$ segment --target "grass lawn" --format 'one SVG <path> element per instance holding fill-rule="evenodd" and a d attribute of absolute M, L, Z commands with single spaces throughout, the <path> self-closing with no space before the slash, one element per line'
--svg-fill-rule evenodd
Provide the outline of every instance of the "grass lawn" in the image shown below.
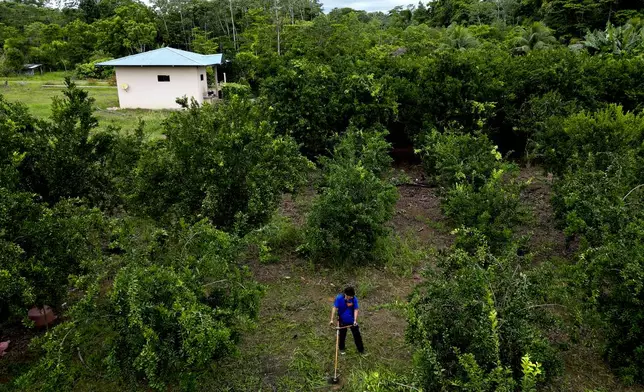
<path fill-rule="evenodd" d="M 62 84 L 67 75 L 79 85 L 108 85 L 108 80 L 75 80 L 76 78 L 73 72 L 55 71 L 57 72 L 46 72 L 42 74 L 35 74 L 34 76 L 20 75 L 8 76 L 0 78 L 0 83 L 5 81 L 14 82 L 21 82 L 25 84 Z"/>
<path fill-rule="evenodd" d="M 90 96 L 95 99 L 95 114 L 99 122 L 99 129 L 104 129 L 110 126 L 120 127 L 124 132 L 134 129 L 140 120 L 144 120 L 146 133 L 151 136 L 158 136 L 162 133 L 161 124 L 170 111 L 137 109 L 115 110 L 106 110 L 110 108 L 118 107 L 117 87 L 104 84 L 90 86 L 85 83 Z M 0 94 L 10 101 L 21 102 L 29 107 L 31 113 L 38 118 L 47 118 L 51 113 L 51 103 L 53 97 L 62 95 L 62 87 L 46 87 L 50 85 L 63 85 L 62 75 L 60 79 L 52 79 L 50 74 L 45 74 L 49 79 L 36 80 L 37 76 L 27 81 L 9 81 L 7 86 L 0 80 Z"/>

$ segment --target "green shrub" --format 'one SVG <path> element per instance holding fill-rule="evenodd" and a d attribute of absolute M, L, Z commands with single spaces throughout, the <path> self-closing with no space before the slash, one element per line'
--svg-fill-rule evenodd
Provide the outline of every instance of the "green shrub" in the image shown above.
<path fill-rule="evenodd" d="M 103 244 L 106 238 L 107 223 L 101 212 L 70 196 L 101 199 L 98 190 L 104 191 L 108 181 L 97 168 L 101 152 L 80 150 L 99 145 L 88 141 L 88 132 L 91 127 L 91 116 L 84 111 L 89 103 L 86 95 L 70 83 L 65 99 L 54 104 L 54 117 L 52 123 L 37 120 L 30 116 L 24 106 L 7 102 L 0 96 L 0 228 L 0 285 L 0 321 L 23 318 L 29 306 L 46 304 L 56 308 L 69 297 L 69 276 L 86 272 L 86 263 L 101 257 Z"/>
<path fill-rule="evenodd" d="M 105 58 L 103 59 L 99 59 L 85 63 L 81 64 L 77 64 L 74 72 L 77 78 L 82 79 L 109 79 L 115 74 L 114 67 L 100 67 L 95 64 L 102 62 L 112 59 L 110 58 Z"/>
<path fill-rule="evenodd" d="M 384 139 L 384 133 L 379 131 L 361 131 L 351 128 L 341 140 L 335 150 L 333 158 L 323 160 L 325 170 L 322 188 L 319 195 L 314 201 L 306 222 L 306 242 L 304 247 L 316 261 L 324 259 L 339 262 L 358 263 L 375 260 L 378 241 L 389 233 L 386 223 L 392 218 L 397 197 L 397 191 L 395 187 L 384 180 L 381 175 L 390 162 L 387 152 L 390 146 Z"/>
<path fill-rule="evenodd" d="M 278 124 L 277 131 L 282 134 L 291 135 L 301 147 L 304 154 L 310 158 L 326 153 L 332 146 L 331 142 L 334 131 L 339 130 L 342 124 L 346 127 L 345 118 L 339 119 L 340 109 L 337 96 L 338 75 L 327 65 L 322 65 L 306 60 L 293 60 L 290 67 L 282 70 L 277 74 L 267 79 L 262 85 L 262 92 L 270 121 Z"/>
<path fill-rule="evenodd" d="M 555 183 L 554 190 L 553 204 L 557 218 L 569 239 L 580 238 L 591 246 L 597 246 L 602 244 L 608 235 L 618 233 L 629 221 L 633 216 L 641 216 L 641 211 L 638 207 L 638 203 L 632 203 L 636 198 L 641 197 L 641 193 L 635 193 L 632 200 L 623 200 L 629 191 L 637 185 L 639 173 L 637 158 L 630 153 L 626 153 L 619 155 L 611 154 L 590 154 L 586 157 L 586 161 L 578 168 L 569 170 Z M 605 161 L 611 159 L 612 163 L 604 170 L 599 170 L 594 168 L 605 165 L 596 163 L 598 155 L 602 156 L 598 159 Z"/>
<path fill-rule="evenodd" d="M 517 180 L 517 169 L 515 165 L 505 162 L 494 144 L 484 135 L 476 135 L 447 132 L 442 134 L 434 130 L 421 137 L 418 141 L 422 147 L 417 150 L 423 160 L 423 165 L 426 172 L 441 189 L 441 206 L 445 214 L 458 226 L 477 229 L 485 238 L 495 251 L 509 242 L 513 236 L 512 228 L 528 219 L 527 210 L 521 205 L 520 194 L 527 184 Z"/>
<path fill-rule="evenodd" d="M 356 372 L 352 373 L 349 383 L 349 389 L 354 391 L 377 392 L 406 392 L 416 390 L 418 390 L 412 381 L 403 376 L 395 374 L 387 370 L 383 369 L 384 370 L 372 371 L 366 371 L 360 370 Z"/>
<path fill-rule="evenodd" d="M 236 96 L 243 98 L 249 98 L 252 94 L 250 86 L 242 84 L 236 83 L 226 83 L 221 85 L 222 94 L 223 98 L 227 99 Z"/>
<path fill-rule="evenodd" d="M 444 188 L 450 188 L 456 184 L 465 182 L 471 184 L 476 190 L 485 183 L 495 170 L 502 166 L 502 157 L 497 148 L 485 135 L 462 134 L 453 132 L 439 133 L 435 129 L 420 137 L 417 143 L 420 147 L 415 151 L 421 157 L 425 173 L 438 185 Z"/>
<path fill-rule="evenodd" d="M 288 218 L 279 214 L 275 214 L 271 220 L 265 225 L 260 228 L 248 234 L 245 239 L 251 246 L 255 245 L 258 249 L 258 255 L 260 262 L 267 264 L 274 263 L 280 261 L 281 257 L 296 250 L 303 240 L 303 232 Z"/>
<path fill-rule="evenodd" d="M 541 300 L 535 281 L 525 267 L 530 264 L 530 257 L 518 257 L 514 248 L 500 256 L 494 256 L 484 245 L 473 253 L 457 248 L 439 254 L 437 268 L 427 272 L 426 282 L 419 285 L 412 296 L 409 309 L 407 339 L 416 347 L 415 362 L 423 388 L 427 390 L 442 390 L 450 385 L 462 385 L 466 390 L 479 391 L 513 390 L 522 372 L 522 360 L 527 354 L 543 367 L 545 376 L 552 377 L 559 373 L 561 362 L 552 348 L 536 326 L 539 309 L 533 306 Z M 542 382 L 546 379 L 543 374 L 537 379 Z"/>
<path fill-rule="evenodd" d="M 328 155 L 334 146 L 334 135 L 342 135 L 351 124 L 364 128 L 369 128 L 378 124 L 386 124 L 395 118 L 399 106 L 389 85 L 392 78 L 376 76 L 371 67 L 337 67 L 332 64 L 301 58 L 289 60 L 287 66 L 277 70 L 261 84 L 261 92 L 270 121 L 276 123 L 278 132 L 290 135 L 296 140 L 307 157 L 313 158 L 319 155 Z"/>
<path fill-rule="evenodd" d="M 517 389 L 517 384 L 519 384 L 515 378 L 511 369 L 499 365 L 488 372 L 481 368 L 472 354 L 463 354 L 458 356 L 458 361 L 463 373 L 463 379 L 456 380 L 452 382 L 453 386 L 458 387 L 460 391 L 469 392 L 512 392 L 516 391 L 527 392 L 536 392 L 536 386 L 542 373 L 540 364 L 531 362 L 529 355 L 522 356 L 522 370 L 521 387 Z"/>
<path fill-rule="evenodd" d="M 644 270 L 642 257 L 644 234 L 644 194 L 640 187 L 644 165 L 642 164 L 639 117 L 622 114 L 618 107 L 595 115 L 579 115 L 567 124 L 579 125 L 576 129 L 579 144 L 571 165 L 555 183 L 553 203 L 557 217 L 569 240 L 577 238 L 581 242 L 578 270 L 581 275 L 576 281 L 603 322 L 601 326 L 606 340 L 605 354 L 610 364 L 617 368 L 618 372 L 627 383 L 643 382 L 644 374 L 641 369 L 644 364 L 644 335 L 641 330 L 644 314 L 640 309 L 643 299 L 642 293 Z"/>
<path fill-rule="evenodd" d="M 9 158 L 15 154 L 24 155 L 16 167 L 19 174 L 18 186 L 21 190 L 39 195 L 42 200 L 52 205 L 66 198 L 80 198 L 89 201 L 91 205 L 101 207 L 112 207 L 116 204 L 120 204 L 120 196 L 114 186 L 113 169 L 122 164 L 115 160 L 119 154 L 117 150 L 126 140 L 121 140 L 119 133 L 114 130 L 96 133 L 97 120 L 93 114 L 93 98 L 85 91 L 67 79 L 63 97 L 54 98 L 52 106 L 52 115 L 50 121 L 37 120 L 29 115 L 25 107 L 6 102 L 0 97 L 0 144 L 9 147 L 0 152 Z M 128 173 L 133 170 L 131 164 L 120 173 Z"/>
<path fill-rule="evenodd" d="M 497 250 L 506 245 L 513 237 L 513 228 L 529 219 L 529 213 L 520 201 L 520 194 L 527 184 L 516 179 L 516 173 L 507 173 L 502 169 L 494 171 L 478 189 L 472 183 L 458 183 L 446 191 L 442 198 L 441 210 L 458 226 L 463 226 L 477 229 L 484 235 L 493 249 Z"/>
<path fill-rule="evenodd" d="M 558 91 L 551 91 L 539 96 L 533 96 L 522 105 L 516 113 L 510 113 L 509 116 L 513 116 L 511 122 L 514 124 L 513 129 L 519 137 L 525 140 L 525 149 L 519 152 L 525 153 L 523 157 L 528 162 L 535 161 L 541 164 L 545 162 L 545 151 L 551 142 L 548 138 L 548 131 L 554 129 L 559 129 L 563 126 L 561 124 L 566 117 L 578 111 L 579 104 L 574 100 L 566 100 Z"/>
<path fill-rule="evenodd" d="M 101 377 L 125 383 L 141 382 L 156 390 L 168 390 L 168 384 L 180 382 L 186 390 L 192 385 L 197 374 L 212 365 L 213 361 L 233 354 L 241 331 L 252 326 L 258 314 L 261 290 L 250 278 L 248 271 L 236 265 L 236 245 L 233 238 L 204 222 L 191 226 L 182 226 L 167 232 L 127 220 L 117 227 L 116 235 L 110 246 L 115 252 L 110 258 L 94 264 L 94 271 L 76 280 L 76 289 L 84 294 L 71 308 L 63 322 L 38 340 L 42 348 L 42 358 L 32 369 L 18 380 L 18 385 L 28 390 L 70 390 L 80 380 Z"/>
<path fill-rule="evenodd" d="M 618 373 L 627 384 L 644 382 L 644 332 L 642 328 L 644 321 L 644 244 L 644 219 L 640 218 L 634 219 L 616 235 L 608 236 L 602 246 L 590 249 L 583 253 L 580 259 L 581 266 L 586 275 L 586 289 L 592 304 L 596 306 L 602 316 L 607 340 L 605 348 L 605 353 L 609 363 L 618 369 Z M 639 199 L 641 208 L 643 199 Z"/>
<path fill-rule="evenodd" d="M 131 197 L 131 211 L 171 221 L 183 218 L 193 221 L 206 217 L 219 228 L 245 233 L 266 223 L 276 208 L 284 191 L 292 190 L 305 180 L 309 162 L 299 154 L 297 145 L 288 137 L 276 136 L 273 127 L 264 120 L 259 108 L 252 102 L 236 96 L 220 104 L 199 106 L 194 102 L 188 110 L 172 114 L 165 122 L 165 139 L 152 141 L 145 147 L 135 172 L 134 187 Z"/>
<path fill-rule="evenodd" d="M 589 154 L 594 154 L 595 169 L 603 170 L 612 164 L 613 154 L 618 155 L 632 151 L 641 151 L 644 144 L 644 115 L 625 112 L 622 107 L 617 105 L 611 105 L 604 109 L 596 112 L 582 112 L 566 118 L 562 123 L 558 122 L 552 122 L 546 131 L 544 145 L 544 155 L 546 164 L 549 169 L 558 174 L 562 174 L 572 165 L 584 164 Z"/>
<path fill-rule="evenodd" d="M 107 224 L 99 210 L 84 207 L 73 200 L 63 201 L 51 208 L 35 202 L 25 193 L 10 194 L 4 188 L 0 188 L 0 224 L 3 229 L 0 233 L 0 245 L 8 251 L 1 256 L 0 273 L 10 280 L 16 280 L 10 287 L 14 287 L 11 301 L 0 296 L 0 320 L 9 315 L 24 316 L 27 308 L 33 305 L 41 306 L 45 304 L 56 307 L 68 297 L 68 280 L 70 275 L 82 273 L 85 269 L 85 264 L 100 257 Z"/>

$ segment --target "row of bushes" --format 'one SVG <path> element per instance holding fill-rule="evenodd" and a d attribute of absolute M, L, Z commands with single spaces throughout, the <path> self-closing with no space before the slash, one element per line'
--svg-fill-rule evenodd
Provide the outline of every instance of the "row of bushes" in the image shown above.
<path fill-rule="evenodd" d="M 577 265 L 570 270 L 548 262 L 536 267 L 513 229 L 529 220 L 529 215 L 520 200 L 520 193 L 528 183 L 518 179 L 516 165 L 506 162 L 486 134 L 429 131 L 417 139 L 417 153 L 421 156 L 428 177 L 439 189 L 443 211 L 457 228 L 454 248 L 438 254 L 437 265 L 425 272 L 426 282 L 417 287 L 411 298 L 407 338 L 415 347 L 415 379 L 412 383 L 426 390 L 449 390 L 454 387 L 468 391 L 535 391 L 538 384 L 548 382 L 562 373 L 562 361 L 557 349 L 544 333 L 560 316 L 546 310 L 562 300 L 574 298 L 565 314 L 579 312 L 582 299 L 589 305 L 585 311 L 598 312 L 605 341 L 605 356 L 627 383 L 642 382 L 644 336 L 641 332 L 643 291 L 643 215 L 644 190 L 641 180 L 644 176 L 644 116 L 624 112 L 621 107 L 613 105 L 596 112 L 581 112 L 568 116 L 551 116 L 536 136 L 536 151 L 547 169 L 557 174 L 553 203 L 557 217 L 570 245 L 576 243 L 579 250 Z M 345 173 L 340 181 L 332 176 L 345 156 L 360 157 L 365 167 L 383 167 L 372 164 L 353 130 L 337 146 L 325 179 L 330 184 L 343 184 L 353 177 Z M 342 209 L 351 195 L 327 185 L 320 200 L 333 200 L 323 205 L 334 219 L 352 216 Z M 382 376 L 367 373 L 364 385 L 398 385 L 395 375 Z M 343 240 L 336 236 L 337 242 L 322 242 L 332 249 L 342 249 Z M 371 201 L 388 194 L 385 187 L 371 195 Z M 383 216 L 376 207 L 371 218 Z M 313 227 L 326 227 L 318 220 Z M 352 225 L 343 229 L 351 234 Z M 352 153 L 344 153 L 350 144 Z"/>
<path fill-rule="evenodd" d="M 504 160 L 497 148 L 486 135 L 451 132 L 440 133 L 434 129 L 418 138 L 416 153 L 422 158 L 424 168 L 430 181 L 439 187 L 443 211 L 457 227 L 462 226 L 475 229 L 482 234 L 493 250 L 501 250 L 513 240 L 512 228 L 528 219 L 527 211 L 520 201 L 520 194 L 527 182 L 518 180 L 518 166 Z"/>
<path fill-rule="evenodd" d="M 386 132 L 378 129 L 364 131 L 351 127 L 338 143 L 331 158 L 322 158 L 323 174 L 320 186 L 320 193 L 314 201 L 307 219 L 306 232 L 306 241 L 302 249 L 309 253 L 314 260 L 328 260 L 338 263 L 357 263 L 377 260 L 390 231 L 386 224 L 393 216 L 395 203 L 398 197 L 397 188 L 382 177 L 390 170 L 391 160 L 388 154 L 391 145 L 385 141 Z"/>
<path fill-rule="evenodd" d="M 276 122 L 280 131 L 295 138 L 307 156 L 314 157 L 332 150 L 330 141 L 335 133 L 343 133 L 351 122 L 365 129 L 381 123 L 391 132 L 390 140 L 402 145 L 419 136 L 428 126 L 443 131 L 459 126 L 469 130 L 477 129 L 483 124 L 482 131 L 498 144 L 503 152 L 533 153 L 537 135 L 553 114 L 568 115 L 581 109 L 596 110 L 609 103 L 619 103 L 628 110 L 641 108 L 642 70 L 644 66 L 642 58 L 629 56 L 596 56 L 572 51 L 566 48 L 534 50 L 523 56 L 514 56 L 492 43 L 480 48 L 446 48 L 429 51 L 425 49 L 413 50 L 420 40 L 431 40 L 431 34 L 422 31 L 411 39 L 400 43 L 405 52 L 396 56 L 396 46 L 375 44 L 366 37 L 330 59 L 328 52 L 320 52 L 317 42 L 296 55 L 282 56 L 259 83 L 258 95 L 264 100 L 270 120 Z"/>
<path fill-rule="evenodd" d="M 562 363 L 556 350 L 542 332 L 544 313 L 539 304 L 543 303 L 547 284 L 539 271 L 532 268 L 532 257 L 520 251 L 513 229 L 529 217 L 520 200 L 520 192 L 527 183 L 517 180 L 517 167 L 504 159 L 486 135 L 451 132 L 442 133 L 432 130 L 419 138 L 417 152 L 422 158 L 427 176 L 439 189 L 443 211 L 458 229 L 454 231 L 456 241 L 453 247 L 438 254 L 436 266 L 425 272 L 426 282 L 418 285 L 410 301 L 408 340 L 416 349 L 414 359 L 418 383 L 424 390 L 433 391 L 456 389 L 466 391 L 536 391 L 537 385 L 553 378 L 561 373 Z"/>
<path fill-rule="evenodd" d="M 627 383 L 644 382 L 644 358 L 641 353 L 644 349 L 644 334 L 641 327 L 644 316 L 641 305 L 644 300 L 644 252 L 644 190 L 641 186 L 644 175 L 644 115 L 623 112 L 622 107 L 613 105 L 596 112 L 582 112 L 557 121 L 559 126 L 553 127 L 547 136 L 558 144 L 552 144 L 553 153 L 547 163 L 559 174 L 555 186 L 554 206 L 561 226 L 566 234 L 569 244 L 577 244 L 579 252 L 577 265 L 580 276 L 578 286 L 585 295 L 592 311 L 598 311 L 603 322 L 600 326 L 604 333 L 606 357 Z"/>
<path fill-rule="evenodd" d="M 23 319 L 28 307 L 47 304 L 64 313 L 63 321 L 36 342 L 43 354 L 33 368 L 15 382 L 23 390 L 69 390 L 81 384 L 93 390 L 93 382 L 112 382 L 120 390 L 126 383 L 141 382 L 158 391 L 178 382 L 186 389 L 194 388 L 197 376 L 214 361 L 232 353 L 243 329 L 251 327 L 257 315 L 261 290 L 239 261 L 243 249 L 238 238 L 267 222 L 283 193 L 303 183 L 310 163 L 299 154 L 297 146 L 289 137 L 278 137 L 251 102 L 233 96 L 227 103 L 173 113 L 165 123 L 165 138 L 149 140 L 143 135 L 142 124 L 133 134 L 109 128 L 106 132 L 95 132 L 97 123 L 88 94 L 69 81 L 62 98 L 55 99 L 50 120 L 36 120 L 23 105 L 10 103 L 0 97 L 0 286 L 0 323 Z"/>

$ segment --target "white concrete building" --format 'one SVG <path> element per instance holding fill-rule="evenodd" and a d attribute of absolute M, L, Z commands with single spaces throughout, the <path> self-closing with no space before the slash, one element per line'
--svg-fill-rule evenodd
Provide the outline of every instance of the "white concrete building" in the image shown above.
<path fill-rule="evenodd" d="M 179 108 L 176 99 L 185 96 L 193 98 L 200 103 L 214 99 L 218 96 L 219 84 L 217 78 L 217 65 L 222 63 L 222 54 L 204 55 L 166 47 L 163 48 L 100 63 L 96 66 L 114 66 L 115 68 L 120 108 L 168 109 Z M 214 66 L 215 84 L 210 90 L 207 83 L 206 70 L 207 66 Z"/>

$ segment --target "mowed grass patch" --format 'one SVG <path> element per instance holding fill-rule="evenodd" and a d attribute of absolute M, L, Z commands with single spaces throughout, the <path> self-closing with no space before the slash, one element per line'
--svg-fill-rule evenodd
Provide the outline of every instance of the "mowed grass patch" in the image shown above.
<path fill-rule="evenodd" d="M 87 80 L 81 79 L 76 79 L 74 72 L 57 71 L 55 72 L 43 72 L 41 75 L 38 71 L 34 76 L 22 75 L 17 75 L 7 76 L 0 78 L 0 83 L 7 81 L 12 83 L 14 82 L 18 82 L 22 84 L 29 84 L 33 83 L 37 84 L 60 85 L 64 84 L 65 77 L 69 77 L 78 85 L 109 85 L 109 80 L 91 79 Z"/>
<path fill-rule="evenodd" d="M 384 368 L 395 374 L 409 374 L 412 356 L 411 351 L 404 338 L 406 322 L 404 309 L 407 297 L 413 286 L 413 280 L 404 279 L 375 267 L 363 267 L 343 270 L 315 267 L 302 259 L 275 264 L 251 264 L 254 275 L 265 287 L 265 295 L 262 301 L 261 312 L 257 327 L 243 336 L 238 356 L 214 365 L 211 374 L 199 381 L 201 391 L 278 390 L 285 391 L 336 390 L 350 390 L 346 383 L 355 372 L 369 372 Z M 363 356 L 357 353 L 350 331 L 347 337 L 347 353 L 339 358 L 340 386 L 330 386 L 326 380 L 333 375 L 336 331 L 328 324 L 333 299 L 346 284 L 353 284 L 361 294 L 359 322 L 367 354 Z"/>
<path fill-rule="evenodd" d="M 243 334 L 237 356 L 214 364 L 210 373 L 199 380 L 200 391 L 271 391 L 354 390 L 356 376 L 384 369 L 393 374 L 407 376 L 411 373 L 412 349 L 405 341 L 407 299 L 418 280 L 417 275 L 406 272 L 422 268 L 428 261 L 424 251 L 421 258 L 412 247 L 410 241 L 394 238 L 386 244 L 399 250 L 391 249 L 389 253 L 401 256 L 397 263 L 384 263 L 357 267 L 316 265 L 302 258 L 297 251 L 305 221 L 300 215 L 305 214 L 312 199 L 312 192 L 306 192 L 300 197 L 285 196 L 280 210 L 265 227 L 252 234 L 250 244 L 263 241 L 271 256 L 268 261 L 261 249 L 251 249 L 246 255 L 246 262 L 256 279 L 265 287 L 265 294 L 261 301 L 260 315 L 256 327 Z M 333 376 L 336 331 L 328 324 L 333 300 L 348 284 L 355 287 L 360 303 L 359 323 L 367 355 L 363 356 L 357 352 L 351 332 L 347 334 L 346 355 L 339 357 L 340 385 L 329 385 L 328 378 Z"/>
<path fill-rule="evenodd" d="M 86 88 L 90 96 L 95 99 L 95 115 L 99 122 L 99 130 L 104 129 L 110 126 L 117 127 L 126 132 L 135 129 L 141 119 L 145 122 L 145 132 L 151 137 L 159 137 L 162 133 L 162 123 L 171 111 L 161 110 L 127 109 L 123 110 L 106 110 L 118 107 L 118 97 L 117 88 L 112 86 L 97 86 Z M 10 82 L 7 88 L 0 85 L 0 94 L 10 101 L 23 103 L 30 109 L 30 113 L 39 118 L 48 118 L 51 114 L 51 107 L 52 99 L 56 96 L 62 96 L 62 87 L 47 87 L 39 83 L 30 83 Z"/>

